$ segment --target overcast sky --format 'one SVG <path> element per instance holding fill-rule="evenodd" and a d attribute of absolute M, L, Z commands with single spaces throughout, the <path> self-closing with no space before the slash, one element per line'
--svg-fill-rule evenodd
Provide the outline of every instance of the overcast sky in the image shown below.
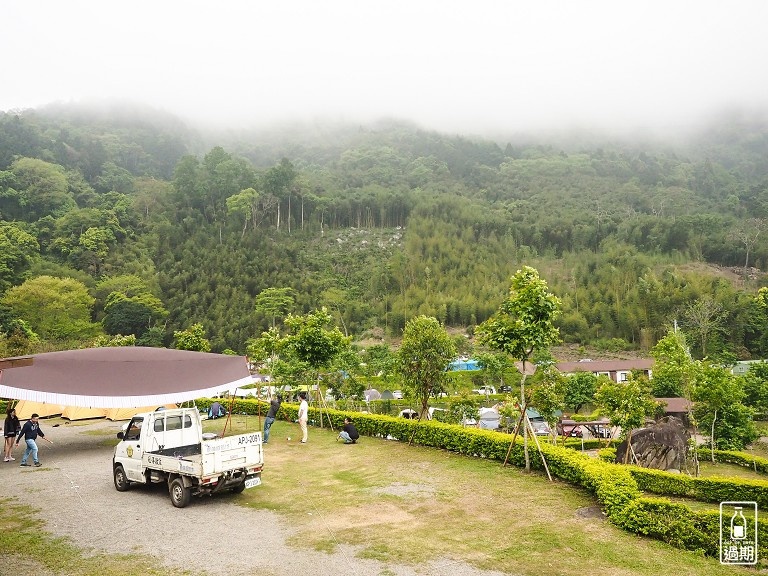
<path fill-rule="evenodd" d="M 3 62 L 0 110 L 40 106 L 47 103 L 116 98 L 142 102 L 212 124 L 241 126 L 256 121 L 324 118 L 362 121 L 383 117 L 407 118 L 429 128 L 477 133 L 493 129 L 511 130 L 572 125 L 627 128 L 679 125 L 724 106 L 768 104 L 768 0 L 627 1 L 623 0 L 500 1 L 392 0 L 377 2 L 361 0 L 236 0 L 208 1 L 6 0 L 0 4 L 0 51 Z"/>

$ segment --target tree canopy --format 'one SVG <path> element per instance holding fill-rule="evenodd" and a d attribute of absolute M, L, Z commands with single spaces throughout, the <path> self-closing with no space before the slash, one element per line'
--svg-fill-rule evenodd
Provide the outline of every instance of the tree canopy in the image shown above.
<path fill-rule="evenodd" d="M 649 350 L 667 333 L 674 319 L 688 338 L 693 357 L 725 362 L 768 355 L 768 314 L 758 291 L 767 284 L 768 236 L 763 231 L 768 212 L 765 190 L 768 127 L 763 118 L 749 115 L 716 122 L 687 142 L 569 141 L 510 138 L 508 142 L 437 133 L 394 121 L 371 126 L 333 126 L 322 138 L 310 131 L 196 134 L 174 117 L 147 110 L 116 110 L 107 115 L 65 105 L 0 116 L 0 294 L 36 275 L 78 278 L 97 299 L 90 320 L 102 322 L 107 293 L 95 288 L 103 279 L 129 275 L 142 279 L 167 311 L 159 341 L 170 342 L 172 333 L 198 322 L 206 325 L 212 349 L 244 351 L 247 341 L 273 325 L 287 311 L 303 314 L 326 305 L 346 335 L 360 336 L 376 328 L 397 339 L 411 317 L 430 315 L 447 327 L 471 331 L 498 312 L 496 302 L 514 272 L 524 265 L 543 271 L 563 310 L 553 323 L 566 343 L 589 344 L 607 350 Z M 275 287 L 291 291 L 292 305 L 273 314 L 255 305 L 255 297 Z"/>
<path fill-rule="evenodd" d="M 527 265 L 512 277 L 508 296 L 500 306 L 498 312 L 478 327 L 477 332 L 481 343 L 493 349 L 500 350 L 525 364 L 536 350 L 545 349 L 559 341 L 559 331 L 554 322 L 560 311 L 560 299 L 549 291 L 546 282 L 539 277 L 538 271 Z"/>
<path fill-rule="evenodd" d="M 2 303 L 8 306 L 17 317 L 26 320 L 32 329 L 43 338 L 66 339 L 90 338 L 98 333 L 98 327 L 91 322 L 91 311 L 94 301 L 86 286 L 76 280 L 68 278 L 56 278 L 48 276 L 38 276 L 8 290 L 2 298 Z"/>
<path fill-rule="evenodd" d="M 455 356 L 456 351 L 455 344 L 437 319 L 421 315 L 408 321 L 403 336 L 402 343 L 396 354 L 396 370 L 401 378 L 407 393 L 416 400 L 420 406 L 420 418 L 426 417 L 430 397 L 443 391 L 447 366 Z"/>

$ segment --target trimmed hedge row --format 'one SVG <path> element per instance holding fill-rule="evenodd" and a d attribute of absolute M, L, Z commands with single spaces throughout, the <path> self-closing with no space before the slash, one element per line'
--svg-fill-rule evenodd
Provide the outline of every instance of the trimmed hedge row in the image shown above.
<path fill-rule="evenodd" d="M 675 474 L 664 471 L 633 466 L 626 466 L 630 472 L 641 490 L 651 493 L 693 498 L 706 502 L 741 501 L 756 501 L 759 509 L 768 509 L 768 481 L 736 478 L 710 477 L 693 477 L 682 474 Z"/>
<path fill-rule="evenodd" d="M 641 497 L 634 500 L 619 514 L 620 519 L 617 523 L 627 530 L 664 541 L 676 547 L 704 553 L 711 556 L 718 556 L 720 523 L 719 511 L 693 511 L 686 505 L 663 499 Z M 765 542 L 768 537 L 768 522 L 762 519 L 757 521 L 758 542 Z"/>
<path fill-rule="evenodd" d="M 598 450 L 598 458 L 603 461 L 610 463 L 615 463 L 616 459 L 616 454 L 617 452 L 615 447 L 609 447 Z"/>
<path fill-rule="evenodd" d="M 719 462 L 737 465 L 752 469 L 756 472 L 768 474 L 768 459 L 742 452 L 734 451 L 714 450 L 715 459 Z M 697 451 L 698 458 L 702 461 L 710 461 L 711 457 L 711 450 L 701 446 Z"/>
<path fill-rule="evenodd" d="M 582 440 L 577 438 L 567 438 L 564 443 L 564 446 L 578 450 L 584 449 L 587 450 L 593 450 L 600 449 L 612 446 L 619 446 L 620 441 L 616 439 L 612 439 L 607 441 L 603 439 L 599 439 L 595 438 Z"/>

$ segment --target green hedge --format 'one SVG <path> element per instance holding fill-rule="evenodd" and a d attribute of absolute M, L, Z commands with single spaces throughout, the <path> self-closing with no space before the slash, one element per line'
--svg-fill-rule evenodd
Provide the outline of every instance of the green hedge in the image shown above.
<path fill-rule="evenodd" d="M 603 461 L 611 463 L 615 463 L 616 459 L 616 447 L 608 447 L 598 450 L 598 458 Z"/>
<path fill-rule="evenodd" d="M 634 499 L 616 514 L 615 519 L 619 525 L 629 531 L 661 540 L 680 548 L 703 552 L 710 555 L 719 555 L 719 515 L 715 513 L 694 513 L 685 504 L 673 503 L 667 500 L 641 497 Z"/>
<path fill-rule="evenodd" d="M 567 447 L 578 450 L 584 449 L 585 450 L 595 450 L 613 446 L 614 448 L 620 444 L 620 440 L 616 439 L 612 439 L 607 441 L 604 439 L 599 439 L 595 438 L 582 440 L 577 438 L 569 438 L 564 441 L 564 445 Z"/>
<path fill-rule="evenodd" d="M 741 466 L 752 469 L 756 472 L 768 474 L 768 459 L 743 452 L 735 451 L 714 450 L 714 455 L 717 462 L 732 464 Z M 702 447 L 697 449 L 698 458 L 702 461 L 710 461 L 712 453 L 710 449 Z"/>
<path fill-rule="evenodd" d="M 755 501 L 760 509 L 768 509 L 768 481 L 736 478 L 712 477 L 703 478 L 690 476 L 634 466 L 627 466 L 641 490 L 658 494 L 687 497 L 706 502 L 739 501 Z"/>
<path fill-rule="evenodd" d="M 616 516 L 617 524 L 630 531 L 664 541 L 679 548 L 700 552 L 712 556 L 719 556 L 719 542 L 720 520 L 719 511 L 692 511 L 688 506 L 663 499 L 641 497 L 632 501 Z M 765 542 L 768 537 L 768 521 L 758 518 L 758 542 Z"/>

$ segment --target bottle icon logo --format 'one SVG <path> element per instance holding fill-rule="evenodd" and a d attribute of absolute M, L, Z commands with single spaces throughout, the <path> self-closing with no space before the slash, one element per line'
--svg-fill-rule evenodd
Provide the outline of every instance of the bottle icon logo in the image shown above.
<path fill-rule="evenodd" d="M 758 561 L 758 512 L 757 503 L 753 501 L 733 502 L 720 502 L 720 563 L 727 565 L 755 565 Z"/>
<path fill-rule="evenodd" d="M 746 538 L 747 528 L 747 521 L 743 514 L 742 507 L 734 507 L 735 510 L 730 522 L 731 532 L 731 539 L 736 540 L 742 540 Z"/>

